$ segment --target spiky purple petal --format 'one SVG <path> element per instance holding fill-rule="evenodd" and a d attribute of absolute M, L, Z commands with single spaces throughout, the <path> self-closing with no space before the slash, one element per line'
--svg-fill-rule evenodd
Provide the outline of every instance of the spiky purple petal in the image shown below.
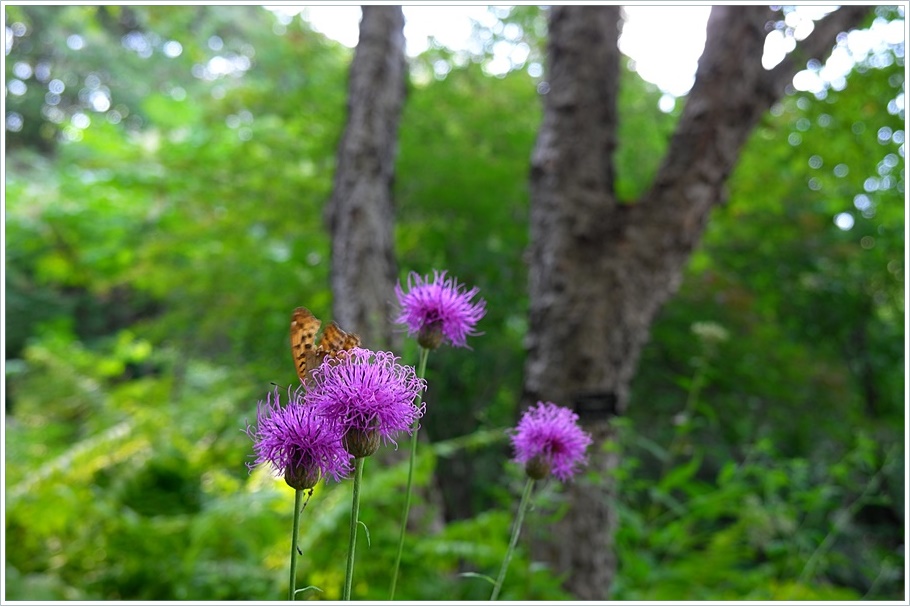
<path fill-rule="evenodd" d="M 479 334 L 474 330 L 477 323 L 485 314 L 486 302 L 482 299 L 472 303 L 473 298 L 480 292 L 477 286 L 469 290 L 452 278 L 446 278 L 446 271 L 435 270 L 432 281 L 413 272 L 408 276 L 406 293 L 399 282 L 394 289 L 402 310 L 394 322 L 406 326 L 411 337 L 435 326 L 450 344 L 457 347 L 467 347 L 466 337 Z"/>
<path fill-rule="evenodd" d="M 565 481 L 577 473 L 586 461 L 585 451 L 592 441 L 589 434 L 582 430 L 578 423 L 578 415 L 569 409 L 550 402 L 539 402 L 525 411 L 517 426 L 512 432 L 511 441 L 515 451 L 515 461 L 526 466 L 530 463 L 544 466 L 560 480 Z"/>
<path fill-rule="evenodd" d="M 375 352 L 360 348 L 355 348 L 319 366 L 313 373 L 314 384 L 309 388 L 305 396 L 306 402 L 318 411 L 319 415 L 338 426 L 343 436 L 351 432 L 377 432 L 384 441 L 394 441 L 394 436 L 402 430 L 410 433 L 412 424 L 423 415 L 425 407 L 421 402 L 420 407 L 413 405 L 417 395 L 427 387 L 425 381 L 417 377 L 414 367 L 397 364 L 397 358 L 390 352 Z"/>
<path fill-rule="evenodd" d="M 275 392 L 269 393 L 265 402 L 259 401 L 256 428 L 247 427 L 246 433 L 254 441 L 255 461 L 247 465 L 250 469 L 260 464 L 268 463 L 276 475 L 284 475 L 289 466 L 301 473 L 306 473 L 339 481 L 352 471 L 351 457 L 342 446 L 340 429 L 328 422 L 305 403 L 300 391 L 288 392 L 288 406 L 281 406 L 279 393 L 276 387 Z"/>

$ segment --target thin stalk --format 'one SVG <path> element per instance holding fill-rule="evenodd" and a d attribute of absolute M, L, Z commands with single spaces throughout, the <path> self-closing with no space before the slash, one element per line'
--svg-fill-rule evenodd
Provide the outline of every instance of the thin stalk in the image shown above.
<path fill-rule="evenodd" d="M 411 500 L 413 477 L 416 457 L 419 420 L 415 420 L 411 429 L 411 445 L 407 484 L 405 505 L 401 524 L 399 544 L 392 579 L 390 594 L 390 601 L 394 599 L 402 554 Z M 419 347 L 418 378 L 425 378 L 425 372 L 430 349 Z M 414 406 L 419 406 L 422 397 L 419 393 Z"/>
<path fill-rule="evenodd" d="M 295 499 L 293 521 L 291 548 L 289 589 L 289 600 L 292 601 L 295 599 L 297 563 L 297 547 L 299 531 L 300 519 L 302 511 L 301 505 L 303 489 L 295 489 Z"/>
<path fill-rule="evenodd" d="M 896 449 L 892 448 L 887 454 L 886 458 L 881 467 L 869 481 L 862 492 L 846 509 L 841 516 L 835 517 L 831 529 L 806 562 L 798 578 L 798 582 L 804 584 L 809 582 L 811 577 L 814 573 L 819 560 L 830 549 L 838 534 L 842 532 L 849 522 L 866 503 L 868 494 L 876 494 L 881 484 L 886 468 L 889 464 L 891 455 Z"/>
<path fill-rule="evenodd" d="M 524 516 L 530 502 L 530 498 L 535 480 L 529 477 L 523 492 L 516 519 L 513 528 L 509 546 L 502 566 L 497 579 L 491 596 L 490 601 L 495 601 L 499 595 L 506 573 L 514 552 L 518 539 Z"/>
<path fill-rule="evenodd" d="M 351 519 L 349 547 L 342 600 L 350 600 L 353 575 L 354 562 L 356 539 L 358 528 L 360 497 L 360 489 L 361 485 L 364 461 L 365 459 L 361 457 L 356 457 L 355 462 L 353 489 L 353 497 Z"/>
<path fill-rule="evenodd" d="M 708 358 L 703 355 L 697 359 L 695 371 L 687 391 L 686 403 L 681 414 L 683 422 L 675 432 L 670 444 L 667 449 L 667 457 L 663 462 L 661 468 L 663 476 L 669 467 L 685 446 L 683 442 L 688 436 L 692 429 L 692 421 L 701 391 L 707 381 Z"/>

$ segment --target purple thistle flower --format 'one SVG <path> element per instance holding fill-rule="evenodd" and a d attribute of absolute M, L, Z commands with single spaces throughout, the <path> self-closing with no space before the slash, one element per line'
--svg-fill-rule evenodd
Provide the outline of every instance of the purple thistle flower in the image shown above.
<path fill-rule="evenodd" d="M 247 466 L 252 470 L 258 464 L 269 463 L 276 475 L 284 475 L 286 482 L 295 489 L 313 488 L 322 476 L 339 482 L 352 471 L 351 458 L 342 446 L 340 430 L 320 417 L 312 407 L 306 405 L 299 391 L 288 392 L 288 406 L 281 407 L 279 393 L 277 389 L 268 395 L 266 402 L 259 401 L 257 416 L 257 426 L 255 430 L 248 426 L 245 433 L 254 441 L 255 461 Z"/>
<path fill-rule="evenodd" d="M 425 405 L 415 406 L 413 401 L 426 386 L 425 381 L 417 377 L 413 367 L 396 364 L 397 358 L 390 352 L 375 352 L 360 348 L 355 348 L 327 361 L 313 371 L 313 384 L 306 393 L 305 401 L 339 428 L 345 448 L 356 457 L 369 456 L 377 450 L 381 439 L 394 442 L 393 437 L 400 431 L 411 432 L 412 425 L 423 415 Z"/>
<path fill-rule="evenodd" d="M 581 429 L 578 423 L 578 416 L 569 409 L 550 402 L 540 402 L 526 410 L 510 438 L 516 453 L 515 461 L 524 465 L 528 475 L 535 479 L 542 479 L 552 472 L 558 479 L 565 481 L 575 474 L 586 461 L 585 451 L 592 442 L 590 435 Z"/>
<path fill-rule="evenodd" d="M 466 336 L 481 334 L 474 331 L 475 324 L 485 315 L 486 302 L 482 299 L 473 304 L 471 300 L 480 290 L 476 287 L 466 291 L 465 285 L 459 285 L 455 278 L 446 278 L 446 272 L 434 270 L 433 282 L 413 272 L 409 274 L 407 284 L 408 293 L 404 292 L 400 283 L 396 285 L 395 290 L 402 310 L 394 322 L 406 325 L 409 335 L 417 334 L 420 345 L 428 349 L 435 349 L 442 341 L 443 337 L 452 345 L 458 347 L 466 347 Z"/>

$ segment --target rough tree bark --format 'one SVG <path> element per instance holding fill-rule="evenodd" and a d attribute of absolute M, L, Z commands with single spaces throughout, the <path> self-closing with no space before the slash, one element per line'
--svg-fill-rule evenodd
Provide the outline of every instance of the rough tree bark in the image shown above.
<path fill-rule="evenodd" d="M 610 416 L 622 413 L 628 404 L 629 386 L 656 312 L 677 288 L 685 264 L 699 240 L 711 209 L 725 199 L 724 186 L 752 129 L 810 58 L 826 59 L 838 33 L 858 25 L 870 7 L 843 7 L 822 20 L 789 58 L 770 71 L 760 65 L 768 23 L 780 18 L 766 6 L 714 6 L 707 25 L 707 42 L 692 89 L 666 155 L 650 189 L 635 203 L 619 203 L 615 196 L 612 156 L 615 146 L 619 53 L 616 46 L 620 20 L 619 7 L 551 7 L 548 52 L 548 92 L 544 98 L 544 115 L 532 158 L 531 183 L 530 311 L 523 407 L 544 399 L 574 407 L 595 439 L 589 463 L 599 481 L 579 480 L 568 487 L 569 511 L 545 541 L 534 543 L 535 555 L 566 575 L 566 588 L 581 600 L 607 600 L 616 565 L 612 542 L 616 523 L 611 476 L 619 455 L 605 452 L 602 445 L 611 438 Z"/>
<path fill-rule="evenodd" d="M 406 94 L 407 66 L 405 53 L 404 18 L 401 6 L 362 6 L 360 36 L 349 74 L 348 111 L 347 124 L 339 147 L 332 196 L 325 212 L 332 239 L 331 285 L 333 296 L 333 318 L 344 329 L 358 333 L 364 346 L 374 350 L 396 350 L 391 326 L 397 270 L 394 254 L 394 206 L 392 193 L 399 121 Z M 438 532 L 443 526 L 442 496 L 437 484 L 415 487 L 415 501 L 410 511 L 409 525 L 431 532 Z M 384 450 L 381 456 L 385 464 L 397 464 L 407 459 L 409 449 L 401 448 L 396 450 Z M 421 439 L 426 441 L 426 432 L 421 432 Z"/>
<path fill-rule="evenodd" d="M 406 70 L 404 20 L 401 6 L 363 6 L 360 28 L 360 38 L 350 70 L 347 124 L 339 147 L 332 196 L 325 212 L 332 238 L 331 283 L 333 295 L 333 318 L 346 330 L 357 332 L 366 346 L 372 349 L 390 348 L 393 289 L 397 274 L 393 245 L 394 210 L 392 196 L 398 125 L 405 96 Z"/>

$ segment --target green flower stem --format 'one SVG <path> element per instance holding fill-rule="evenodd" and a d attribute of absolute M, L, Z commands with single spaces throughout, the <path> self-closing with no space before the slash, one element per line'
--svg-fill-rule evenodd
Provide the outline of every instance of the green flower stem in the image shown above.
<path fill-rule="evenodd" d="M 686 403 L 682 412 L 683 423 L 677 429 L 666 451 L 667 455 L 661 466 L 661 475 L 666 474 L 673 461 L 683 452 L 688 435 L 692 430 L 692 421 L 701 391 L 707 382 L 708 359 L 706 355 L 700 355 L 696 360 L 696 368 L 687 391 Z"/>
<path fill-rule="evenodd" d="M 513 528 L 509 546 L 491 596 L 490 601 L 495 601 L 499 595 L 506 573 L 514 552 L 518 539 L 524 516 L 530 502 L 530 498 L 535 480 L 528 477 L 522 496 L 517 515 Z"/>
<path fill-rule="evenodd" d="M 292 535 L 291 548 L 290 568 L 289 591 L 289 600 L 293 601 L 295 598 L 297 562 L 297 548 L 301 511 L 301 503 L 303 490 L 295 489 L 295 498 Z"/>
<path fill-rule="evenodd" d="M 358 456 L 355 460 L 352 509 L 351 518 L 350 535 L 348 555 L 342 600 L 350 600 L 353 574 L 356 540 L 358 528 L 360 497 L 360 489 L 361 485 L 364 461 L 365 459 Z"/>
<path fill-rule="evenodd" d="M 406 495 L 405 506 L 402 519 L 398 549 L 392 579 L 392 583 L 390 593 L 390 601 L 394 599 L 402 554 L 411 500 L 412 486 L 416 455 L 419 420 L 415 420 L 412 426 L 410 456 Z M 418 377 L 422 379 L 425 375 L 427 361 L 430 349 L 419 347 Z M 419 406 L 422 397 L 419 394 L 414 406 Z"/>

